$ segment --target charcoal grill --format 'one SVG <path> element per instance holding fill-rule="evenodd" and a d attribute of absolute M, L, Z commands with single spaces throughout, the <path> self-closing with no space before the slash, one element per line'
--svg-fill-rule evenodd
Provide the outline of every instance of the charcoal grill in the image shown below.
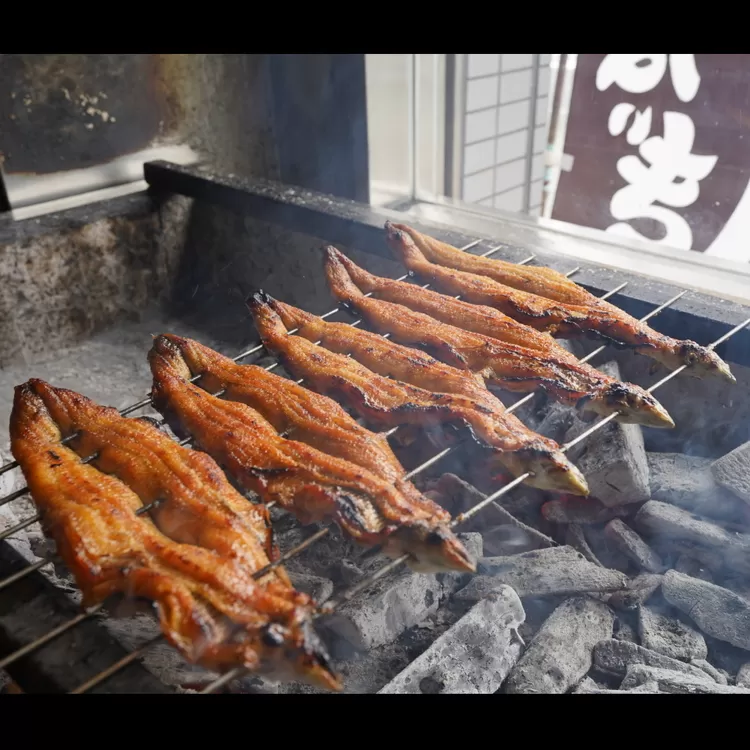
<path fill-rule="evenodd" d="M 145 176 L 156 204 L 167 196 L 177 194 L 236 213 L 269 221 L 285 229 L 378 255 L 386 255 L 383 226 L 387 220 L 404 222 L 469 252 L 498 257 L 522 264 L 535 263 L 559 269 L 602 298 L 608 299 L 645 322 L 658 316 L 658 330 L 683 339 L 687 329 L 701 343 L 710 345 L 729 363 L 750 367 L 750 307 L 740 304 L 589 263 L 576 264 L 533 247 L 520 247 L 502 241 L 502 236 L 490 241 L 440 225 L 413 220 L 410 216 L 283 185 L 214 174 L 199 167 L 181 167 L 164 161 L 145 164 Z M 97 620 L 104 612 L 103 605 L 71 616 L 67 608 L 51 604 L 39 616 L 47 620 L 12 633 L 6 624 L 0 624 L 0 669 L 7 669 L 25 691 L 61 691 L 60 669 L 71 668 L 78 674 L 88 674 L 70 692 L 166 691 L 165 687 L 137 663 L 146 652 L 162 639 L 158 637 L 127 653 L 98 631 Z M 34 514 L 0 533 L 0 612 L 8 612 L 16 602 L 51 601 L 53 592 L 39 571 L 53 561 L 48 557 L 29 565 L 4 541 L 39 520 Z M 366 592 L 371 585 L 404 564 L 406 555 L 383 564 L 376 572 L 331 596 L 327 603 L 332 611 Z M 517 487 L 528 477 L 527 473 L 504 484 L 453 520 L 458 527 Z M 284 563 L 328 535 L 328 527 L 322 527 L 289 550 L 272 567 Z M 592 436 L 616 417 L 615 413 L 600 420 L 562 447 L 566 451 Z M 409 479 L 423 473 L 456 449 L 450 446 L 438 452 L 408 473 Z M 242 670 L 234 670 L 219 677 L 200 692 L 213 693 L 242 675 Z M 651 383 L 639 383 L 652 392 L 667 385 L 684 370 L 684 366 Z M 234 360 L 247 362 L 264 351 L 258 343 L 235 355 Z M 149 405 L 148 396 L 120 411 L 125 416 Z M 26 493 L 22 488 L 0 499 L 0 507 L 16 501 Z M 511 403 L 508 411 L 516 411 L 535 397 L 532 393 Z M 593 360 L 608 347 L 593 346 L 582 361 Z M 0 474 L 19 470 L 15 461 L 0 467 Z M 344 311 L 337 307 L 321 315 L 326 319 Z M 279 362 L 271 362 L 265 369 L 274 370 Z M 87 660 L 92 666 L 80 667 Z"/>

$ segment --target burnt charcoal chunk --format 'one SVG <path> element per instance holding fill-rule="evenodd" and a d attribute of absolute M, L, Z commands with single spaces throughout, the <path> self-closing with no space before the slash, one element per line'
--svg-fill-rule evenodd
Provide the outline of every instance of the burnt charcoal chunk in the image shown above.
<path fill-rule="evenodd" d="M 714 477 L 718 483 L 746 502 L 750 504 L 750 442 L 746 442 L 713 463 L 711 468 Z"/>
<path fill-rule="evenodd" d="M 725 588 L 670 570 L 665 574 L 662 589 L 665 599 L 686 614 L 708 635 L 742 649 L 750 651 L 750 602 Z"/>
<path fill-rule="evenodd" d="M 592 524 L 605 523 L 613 519 L 628 515 L 631 509 L 626 506 L 609 508 L 593 498 L 585 498 L 569 496 L 565 498 L 552 500 L 542 506 L 542 515 L 549 522 L 564 524 Z"/>
<path fill-rule="evenodd" d="M 547 693 L 561 694 L 566 692 L 583 678 L 592 666 L 592 651 L 598 642 L 612 638 L 614 615 L 611 609 L 601 602 L 587 597 L 575 597 L 567 600 L 555 610 L 548 620 L 544 623 L 511 673 L 504 687 L 506 693 Z"/>
<path fill-rule="evenodd" d="M 647 683 L 656 682 L 661 692 L 684 694 L 743 694 L 750 695 L 750 689 L 719 684 L 706 674 L 703 679 L 680 672 L 637 664 L 629 667 L 628 672 L 621 685 L 622 689 L 631 689 Z"/>
<path fill-rule="evenodd" d="M 610 676 L 624 677 L 631 665 L 638 664 L 672 670 L 692 675 L 699 679 L 705 679 L 706 675 L 705 671 L 697 666 L 686 663 L 641 646 L 620 640 L 610 639 L 597 644 L 594 649 L 594 665 L 598 671 Z"/>
<path fill-rule="evenodd" d="M 651 499 L 665 502 L 702 515 L 731 522 L 742 522 L 747 516 L 747 509 L 742 501 L 720 485 L 716 480 L 711 469 L 713 463 L 712 459 L 673 453 L 647 453 L 650 477 Z"/>
<path fill-rule="evenodd" d="M 653 573 L 659 573 L 663 571 L 664 567 L 660 558 L 636 532 L 620 519 L 614 519 L 607 524 L 604 530 L 606 535 L 613 541 L 619 550 L 633 561 L 643 570 Z"/>
<path fill-rule="evenodd" d="M 423 653 L 379 692 L 383 694 L 436 694 L 492 694 L 498 689 L 519 657 L 521 646 L 514 633 L 524 621 L 525 615 L 520 599 L 510 587 L 505 586 L 477 604 L 444 633 Z"/>
<path fill-rule="evenodd" d="M 639 631 L 641 642 L 644 647 L 678 660 L 705 659 L 707 655 L 707 646 L 704 638 L 700 633 L 678 617 L 658 610 L 651 606 L 642 606 L 639 610 Z"/>
<path fill-rule="evenodd" d="M 646 501 L 650 495 L 648 465 L 642 432 L 639 425 L 618 423 L 613 420 L 600 430 L 594 439 L 583 441 L 572 448 L 568 455 L 584 474 L 588 483 L 591 495 L 609 507 L 621 506 Z M 592 425 L 577 418 L 574 424 L 565 435 L 565 442 L 571 441 L 587 430 Z M 619 369 L 613 361 L 598 369 L 620 380 Z"/>
<path fill-rule="evenodd" d="M 365 649 L 391 642 L 405 630 L 418 624 L 437 609 L 442 588 L 441 584 L 435 575 L 425 574 L 416 575 L 409 571 L 393 576 L 387 576 L 374 584 L 368 591 L 366 596 L 359 597 L 343 605 L 339 611 L 342 616 L 353 622 L 359 632 L 359 642 L 352 644 L 357 648 Z"/>
<path fill-rule="evenodd" d="M 627 589 L 616 592 L 609 598 L 609 604 L 619 610 L 635 610 L 646 602 L 657 590 L 661 584 L 663 576 L 656 574 L 645 573 L 633 578 L 629 583 Z"/>

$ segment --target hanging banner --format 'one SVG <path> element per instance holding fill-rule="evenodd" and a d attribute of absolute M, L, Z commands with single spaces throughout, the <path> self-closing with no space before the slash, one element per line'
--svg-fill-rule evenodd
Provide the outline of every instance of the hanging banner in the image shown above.
<path fill-rule="evenodd" d="M 742 261 L 750 261 L 750 55 L 735 54 L 675 55 L 578 55 L 565 139 L 563 162 L 551 218 L 624 236 Z"/>

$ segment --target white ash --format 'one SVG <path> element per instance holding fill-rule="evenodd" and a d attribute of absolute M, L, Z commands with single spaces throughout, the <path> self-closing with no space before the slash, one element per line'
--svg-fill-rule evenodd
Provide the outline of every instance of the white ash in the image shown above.
<path fill-rule="evenodd" d="M 565 534 L 564 539 L 566 544 L 572 547 L 581 554 L 589 561 L 600 567 L 605 567 L 592 550 L 586 538 L 583 526 L 578 524 L 570 524 L 565 527 Z"/>
<path fill-rule="evenodd" d="M 620 687 L 625 690 L 634 688 L 649 683 L 655 682 L 661 692 L 683 694 L 743 694 L 750 695 L 750 689 L 746 688 L 719 684 L 706 674 L 704 678 L 700 678 L 680 672 L 637 664 L 630 667 Z"/>
<path fill-rule="evenodd" d="M 648 501 L 638 512 L 635 518 L 635 526 L 650 538 L 657 538 L 670 543 L 674 539 L 696 544 L 721 554 L 726 567 L 730 569 L 750 573 L 750 535 L 727 531 L 717 524 L 708 521 L 679 508 L 657 501 Z"/>
<path fill-rule="evenodd" d="M 663 572 L 664 564 L 660 558 L 636 532 L 620 519 L 614 519 L 605 526 L 604 532 L 615 544 L 620 551 L 638 565 L 640 569 L 653 573 Z"/>
<path fill-rule="evenodd" d="M 634 424 L 624 424 L 613 421 L 603 427 L 592 440 L 584 440 L 569 451 L 568 456 L 585 475 L 592 496 L 608 507 L 626 505 L 645 501 L 650 497 L 649 470 L 641 427 Z M 589 428 L 591 424 L 578 418 L 565 435 L 565 442 L 573 440 Z M 613 361 L 597 369 L 619 379 L 619 369 Z"/>
<path fill-rule="evenodd" d="M 750 440 L 731 451 L 713 463 L 711 469 L 714 477 L 718 483 L 746 502 L 750 504 Z"/>
<path fill-rule="evenodd" d="M 689 664 L 636 644 L 614 639 L 609 639 L 596 644 L 593 653 L 593 662 L 595 670 L 608 676 L 624 678 L 631 665 L 638 664 L 677 671 L 702 679 L 706 676 L 706 671 L 694 664 Z M 716 682 L 722 681 L 714 678 Z"/>
<path fill-rule="evenodd" d="M 750 602 L 725 588 L 670 570 L 665 574 L 662 589 L 665 599 L 686 614 L 704 633 L 741 649 L 750 650 Z"/>
<path fill-rule="evenodd" d="M 673 453 L 647 453 L 650 477 L 651 499 L 669 503 L 708 517 L 731 522 L 742 522 L 748 519 L 748 510 L 745 503 L 719 484 L 714 477 L 711 468 L 713 461 L 707 458 Z"/>
<path fill-rule="evenodd" d="M 735 678 L 735 683 L 737 686 L 750 688 L 750 661 L 741 666 Z"/>
<path fill-rule="evenodd" d="M 607 695 L 640 694 L 662 694 L 658 688 L 658 684 L 654 681 L 643 684 L 631 689 L 623 690 L 609 689 L 600 687 L 595 681 L 587 677 L 572 691 L 572 694 L 582 694 L 586 695 L 595 694 Z"/>
<path fill-rule="evenodd" d="M 630 580 L 626 589 L 616 592 L 609 597 L 609 604 L 619 610 L 636 610 L 648 601 L 660 587 L 663 579 L 662 575 L 648 573 L 644 573 Z"/>
<path fill-rule="evenodd" d="M 567 600 L 555 610 L 536 635 L 506 681 L 503 691 L 507 693 L 565 693 L 582 679 L 591 668 L 593 647 L 600 641 L 611 638 L 614 618 L 613 612 L 607 605 L 588 597 L 575 597 Z"/>
<path fill-rule="evenodd" d="M 705 659 L 708 652 L 706 643 L 702 634 L 691 626 L 681 618 L 678 612 L 670 612 L 667 607 L 663 612 L 654 605 L 644 605 L 639 608 L 639 617 L 638 621 L 640 640 L 644 647 L 673 658 L 688 661 L 692 659 Z"/>
<path fill-rule="evenodd" d="M 420 656 L 378 692 L 385 694 L 491 694 L 498 690 L 520 655 L 521 645 L 514 634 L 525 619 L 524 609 L 516 593 L 509 587 L 505 586 L 477 604 L 442 635 Z"/>
<path fill-rule="evenodd" d="M 618 613 L 614 623 L 613 632 L 613 638 L 619 641 L 636 644 L 638 643 L 638 637 L 636 627 L 623 617 L 623 613 Z M 612 606 L 612 597 L 607 601 L 608 606 Z"/>
<path fill-rule="evenodd" d="M 697 667 L 714 679 L 717 683 L 725 685 L 729 684 L 728 674 L 710 664 L 711 663 L 704 659 L 694 659 L 690 661 L 690 665 Z"/>
<path fill-rule="evenodd" d="M 545 503 L 541 509 L 543 517 L 550 522 L 561 524 L 594 524 L 605 523 L 613 519 L 625 517 L 631 513 L 631 509 L 626 506 L 607 507 L 594 498 L 581 498 L 570 496 L 563 499 L 555 499 Z"/>
<path fill-rule="evenodd" d="M 627 579 L 622 574 L 599 567 L 587 561 L 571 547 L 558 547 L 529 552 L 513 556 L 482 558 L 478 564 L 478 574 L 468 584 L 455 595 L 456 602 L 473 603 L 506 585 L 512 586 L 521 598 L 554 595 L 570 595 L 590 592 L 615 591 L 627 586 Z"/>
<path fill-rule="evenodd" d="M 632 562 L 630 558 L 621 551 L 619 546 L 604 531 L 604 525 L 581 525 L 580 527 L 589 548 L 598 561 L 605 567 L 617 570 L 629 575 L 639 570 Z"/>

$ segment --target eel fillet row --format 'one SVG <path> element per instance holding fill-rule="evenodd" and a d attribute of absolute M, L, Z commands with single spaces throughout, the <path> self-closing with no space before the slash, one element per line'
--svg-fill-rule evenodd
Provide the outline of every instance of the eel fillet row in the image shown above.
<path fill-rule="evenodd" d="M 659 333 L 605 300 L 599 299 L 560 273 L 549 268 L 527 265 L 523 266 L 491 258 L 481 258 L 424 235 L 405 225 L 386 222 L 387 243 L 399 259 L 412 271 L 446 293 L 462 295 L 467 301 L 488 305 L 529 326 L 561 338 L 575 338 L 584 335 L 594 335 L 618 346 L 630 348 L 659 362 L 671 371 L 686 364 L 686 372 L 694 377 L 719 376 L 731 382 L 736 382 L 728 366 L 714 351 L 691 340 L 678 340 Z"/>
<path fill-rule="evenodd" d="M 332 519 L 354 540 L 366 546 L 381 545 L 384 552 L 393 557 L 408 553 L 410 567 L 417 571 L 475 570 L 475 563 L 449 526 L 450 514 L 425 497 L 405 496 L 394 484 L 349 461 L 329 455 L 304 443 L 279 436 L 273 425 L 257 411 L 246 404 L 219 398 L 190 383 L 191 372 L 178 345 L 163 335 L 154 340 L 148 355 L 153 377 L 152 402 L 177 433 L 188 434 L 244 487 L 257 493 L 265 503 L 275 502 L 292 513 L 304 524 Z"/>
<path fill-rule="evenodd" d="M 405 479 L 406 472 L 394 454 L 385 436 L 372 432 L 361 425 L 333 400 L 255 365 L 242 365 L 194 340 L 164 333 L 157 344 L 161 347 L 176 347 L 193 377 L 198 376 L 197 385 L 211 393 L 223 391 L 223 398 L 243 403 L 255 410 L 272 425 L 276 432 L 329 454 L 358 465 L 396 486 L 401 493 L 421 503 L 430 503 L 411 482 Z"/>
<path fill-rule="evenodd" d="M 349 325 L 331 323 L 258 292 L 247 301 L 264 346 L 277 355 L 286 368 L 319 392 L 336 397 L 370 422 L 384 426 L 452 424 L 469 427 L 476 440 L 493 451 L 499 461 L 516 477 L 529 472 L 528 483 L 539 488 L 586 495 L 588 490 L 583 474 L 562 454 L 557 443 L 531 431 L 512 415 L 505 413 L 504 406 L 473 378 L 454 368 L 449 368 L 418 351 L 397 345 L 378 335 L 361 331 Z M 289 336 L 288 329 L 300 327 L 299 335 Z M 314 344 L 320 338 L 322 346 Z"/>
<path fill-rule="evenodd" d="M 280 567 L 255 580 L 253 574 L 270 563 L 262 540 L 270 533 L 262 516 L 244 511 L 249 503 L 231 487 L 215 463 L 207 456 L 185 449 L 143 419 L 123 418 L 113 409 L 101 406 L 72 391 L 52 387 L 37 379 L 16 388 L 10 423 L 11 449 L 22 469 L 46 531 L 56 542 L 58 551 L 80 588 L 85 607 L 104 602 L 114 595 L 145 599 L 154 603 L 164 636 L 190 661 L 219 673 L 238 666 L 277 678 L 291 678 L 336 691 L 342 687 L 311 624 L 317 608 L 309 596 L 295 591 Z M 146 514 L 138 515 L 145 498 L 162 497 L 172 512 L 161 511 L 161 525 L 184 542 L 169 537 Z M 99 467 L 81 462 L 81 454 L 95 444 L 101 452 Z M 83 436 L 67 446 L 60 441 L 79 428 Z M 206 514 L 205 529 L 196 515 L 202 507 Z M 184 527 L 173 527 L 182 514 Z M 66 424 L 61 430 L 57 417 Z"/>
<path fill-rule="evenodd" d="M 618 421 L 660 428 L 673 428 L 674 423 L 664 407 L 647 391 L 636 385 L 616 380 L 579 361 L 547 335 L 522 325 L 491 308 L 472 304 L 408 283 L 377 277 L 365 271 L 332 246 L 326 249 L 326 275 L 333 294 L 343 305 L 360 314 L 370 327 L 404 344 L 419 346 L 447 364 L 479 374 L 489 382 L 510 391 L 527 392 L 542 389 L 556 401 L 604 416 L 616 412 Z"/>

